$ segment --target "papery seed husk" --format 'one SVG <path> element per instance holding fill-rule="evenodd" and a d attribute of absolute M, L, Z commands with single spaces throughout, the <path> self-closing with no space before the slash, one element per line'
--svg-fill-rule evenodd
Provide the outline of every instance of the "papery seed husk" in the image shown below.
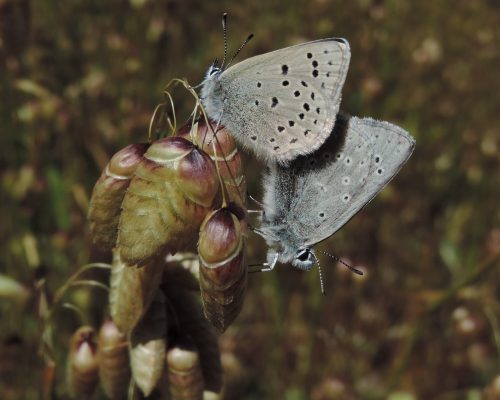
<path fill-rule="evenodd" d="M 148 144 L 141 143 L 129 145 L 115 154 L 105 168 L 94 187 L 89 206 L 87 217 L 93 242 L 101 248 L 105 250 L 111 250 L 115 245 L 117 236 L 117 232 L 122 202 L 134 172 L 142 157 L 148 148 Z"/>
<path fill-rule="evenodd" d="M 176 325 L 172 327 L 173 333 L 180 336 L 189 335 L 192 339 L 198 351 L 206 390 L 220 392 L 222 387 L 222 371 L 219 347 L 217 337 L 215 332 L 210 324 L 204 316 L 201 304 L 200 305 L 199 295 L 176 285 L 175 281 L 165 282 L 163 289 L 167 297 L 168 312 L 175 314 L 170 317 L 172 321 L 176 321 Z M 164 273 L 168 276 L 169 269 L 167 268 Z"/>
<path fill-rule="evenodd" d="M 220 174 L 228 194 L 229 200 L 235 202 L 240 206 L 244 207 L 246 203 L 246 195 L 247 189 L 246 184 L 246 180 L 243 169 L 241 157 L 235 142 L 228 130 L 220 125 L 216 135 L 218 140 L 215 140 L 211 130 L 204 120 L 199 120 L 195 125 L 193 130 L 189 124 L 179 129 L 178 135 L 192 141 L 199 146 L 217 163 Z M 211 120 L 213 130 L 217 124 Z"/>
<path fill-rule="evenodd" d="M 109 398 L 114 399 L 124 398 L 127 393 L 131 375 L 127 341 L 125 335 L 121 333 L 115 323 L 110 319 L 103 323 L 99 332 L 98 344 L 99 375 L 101 384 L 105 393 Z"/>
<path fill-rule="evenodd" d="M 217 330 L 222 334 L 232 324 L 239 314 L 243 306 L 247 282 L 247 274 L 243 274 L 240 279 L 230 287 L 224 290 L 210 290 L 204 289 L 205 282 L 200 278 L 201 296 L 204 312 L 206 317 Z"/>
<path fill-rule="evenodd" d="M 66 368 L 66 380 L 68 391 L 71 397 L 76 398 L 89 398 L 95 390 L 98 380 L 98 370 L 97 347 L 95 340 L 95 330 L 89 326 L 82 326 L 71 336 Z"/>
<path fill-rule="evenodd" d="M 165 301 L 165 297 L 161 290 L 157 290 L 155 297 L 148 310 L 130 334 L 129 340 L 132 375 L 135 382 L 142 392 L 146 397 L 150 395 L 163 374 L 167 344 L 167 325 Z"/>
<path fill-rule="evenodd" d="M 243 303 L 246 286 L 247 272 L 245 257 L 243 229 L 237 216 L 238 212 L 228 208 L 224 208 L 209 214 L 200 229 L 200 237 L 198 245 L 198 251 L 200 259 L 200 283 L 201 295 L 205 316 L 219 332 L 224 332 L 236 318 L 241 310 Z"/>
<path fill-rule="evenodd" d="M 113 251 L 113 259 L 111 271 L 109 300 L 111 317 L 120 331 L 126 335 L 134 328 L 151 303 L 160 284 L 163 271 L 163 265 L 152 262 L 142 267 L 133 266 L 129 266 L 122 261 L 119 250 L 115 248 Z"/>
<path fill-rule="evenodd" d="M 129 264 L 144 264 L 159 254 L 174 253 L 188 248 L 196 243 L 199 226 L 213 204 L 219 187 L 215 166 L 207 154 L 199 150 L 191 143 L 184 139 L 176 137 L 167 137 L 152 144 L 137 167 L 122 204 L 122 212 L 119 225 L 118 244 L 123 260 Z"/>
<path fill-rule="evenodd" d="M 184 343 L 175 345 L 174 347 L 168 350 L 166 358 L 168 374 L 169 389 L 172 400 L 202 400 L 203 396 L 204 384 L 202 371 L 198 353 L 194 345 L 184 340 Z"/>

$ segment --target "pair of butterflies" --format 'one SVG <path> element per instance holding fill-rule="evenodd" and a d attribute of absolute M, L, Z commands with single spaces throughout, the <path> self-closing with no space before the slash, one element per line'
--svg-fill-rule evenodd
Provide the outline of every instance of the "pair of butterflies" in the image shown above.
<path fill-rule="evenodd" d="M 396 174 L 412 153 L 415 142 L 408 132 L 392 124 L 368 118 L 347 117 L 339 112 L 341 92 L 347 73 L 350 57 L 350 49 L 347 40 L 334 38 L 300 44 L 250 58 L 226 69 L 214 65 L 209 69 L 201 91 L 201 97 L 208 116 L 227 128 L 239 143 L 269 163 L 264 179 L 264 210 L 260 232 L 268 244 L 268 266 L 271 270 L 277 262 L 288 263 L 302 269 L 310 269 L 317 261 L 312 246 L 334 234 L 376 195 Z"/>

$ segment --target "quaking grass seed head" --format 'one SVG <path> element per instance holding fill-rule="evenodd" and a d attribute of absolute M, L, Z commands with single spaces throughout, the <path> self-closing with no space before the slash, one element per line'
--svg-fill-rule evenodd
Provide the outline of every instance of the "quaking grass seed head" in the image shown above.
<path fill-rule="evenodd" d="M 173 347 L 168 350 L 166 357 L 170 395 L 171 399 L 181 400 L 194 399 L 201 399 L 203 395 L 204 385 L 203 375 L 198 352 L 195 345 L 187 335 L 181 342 L 176 343 Z"/>
<path fill-rule="evenodd" d="M 163 271 L 163 265 L 159 262 L 152 261 L 142 267 L 130 266 L 123 262 L 119 250 L 115 248 L 113 251 L 113 258 L 111 270 L 109 299 L 110 309 L 110 313 L 114 322 L 118 328 L 123 334 L 127 334 L 135 327 L 150 305 L 160 284 Z"/>
<path fill-rule="evenodd" d="M 200 260 L 200 283 L 201 295 L 205 316 L 218 331 L 224 332 L 231 323 L 235 320 L 242 308 L 246 286 L 247 272 L 245 261 L 244 246 L 245 239 L 243 230 L 242 219 L 243 214 L 239 208 L 233 204 L 229 207 L 216 210 L 207 216 L 200 230 L 200 237 L 198 245 L 198 252 Z"/>
<path fill-rule="evenodd" d="M 178 130 L 178 136 L 185 138 L 192 141 L 210 156 L 212 160 L 216 163 L 230 201 L 234 202 L 243 207 L 246 202 L 246 179 L 244 174 L 241 155 L 238 150 L 236 144 L 229 131 L 220 125 L 214 137 L 214 130 L 217 123 L 211 120 L 212 130 L 204 120 L 200 120 L 193 125 L 187 124 Z"/>
<path fill-rule="evenodd" d="M 211 325 L 204 316 L 198 294 L 177 285 L 175 281 L 166 282 L 163 288 L 168 300 L 167 303 L 168 320 L 173 322 L 170 328 L 170 334 L 173 338 L 178 337 L 190 336 L 198 351 L 205 385 L 205 390 L 219 393 L 222 388 L 222 370 L 218 339 Z M 169 270 L 167 267 L 164 274 L 169 275 Z"/>
<path fill-rule="evenodd" d="M 69 394 L 73 397 L 80 397 L 91 396 L 95 389 L 98 379 L 98 369 L 97 346 L 95 339 L 95 330 L 89 326 L 82 326 L 73 334 L 70 340 L 68 356 L 67 357 L 66 381 Z"/>
<path fill-rule="evenodd" d="M 98 343 L 99 376 L 101 385 L 105 393 L 111 399 L 124 398 L 127 392 L 131 374 L 127 342 L 125 335 L 121 333 L 116 325 L 111 319 L 107 319 L 102 325 L 99 332 Z"/>
<path fill-rule="evenodd" d="M 196 241 L 200 224 L 213 205 L 219 189 L 219 183 L 215 165 L 208 155 L 190 142 L 180 137 L 166 137 L 155 142 L 150 146 L 136 170 L 123 201 L 118 234 L 118 244 L 123 260 L 130 265 L 138 264 L 142 265 L 158 255 L 185 250 Z"/>
<path fill-rule="evenodd" d="M 132 374 L 135 383 L 146 397 L 150 395 L 158 383 L 163 374 L 165 363 L 165 357 L 167 346 L 167 325 L 165 301 L 165 297 L 161 290 L 157 290 L 153 301 L 144 316 L 130 334 L 129 341 L 130 355 Z"/>
<path fill-rule="evenodd" d="M 134 172 L 137 166 L 141 160 L 149 145 L 142 143 L 132 144 L 120 150 L 112 157 L 94 186 L 87 216 L 93 242 L 102 249 L 109 250 L 116 244 L 117 231 L 121 209 L 121 204 Z"/>

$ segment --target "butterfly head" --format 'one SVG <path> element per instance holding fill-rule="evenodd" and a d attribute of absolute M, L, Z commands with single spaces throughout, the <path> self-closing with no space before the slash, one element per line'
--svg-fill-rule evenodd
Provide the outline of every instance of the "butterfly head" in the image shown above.
<path fill-rule="evenodd" d="M 302 270 L 310 270 L 317 262 L 316 258 L 313 251 L 309 248 L 300 248 L 296 253 L 292 261 L 293 266 Z"/>
<path fill-rule="evenodd" d="M 213 78 L 214 77 L 219 75 L 222 73 L 223 69 L 221 65 L 219 65 L 218 59 L 215 59 L 208 69 L 205 76 L 205 81 L 206 81 Z"/>

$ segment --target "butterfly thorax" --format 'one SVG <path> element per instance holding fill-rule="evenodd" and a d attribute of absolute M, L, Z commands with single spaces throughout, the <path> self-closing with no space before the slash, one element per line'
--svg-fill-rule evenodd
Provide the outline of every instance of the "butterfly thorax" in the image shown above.
<path fill-rule="evenodd" d="M 223 71 L 217 67 L 211 66 L 207 71 L 205 78 L 202 84 L 201 95 L 201 100 L 205 109 L 205 110 L 210 118 L 217 121 L 220 119 L 223 108 L 224 97 L 223 94 L 222 85 L 220 81 L 220 77 Z"/>

